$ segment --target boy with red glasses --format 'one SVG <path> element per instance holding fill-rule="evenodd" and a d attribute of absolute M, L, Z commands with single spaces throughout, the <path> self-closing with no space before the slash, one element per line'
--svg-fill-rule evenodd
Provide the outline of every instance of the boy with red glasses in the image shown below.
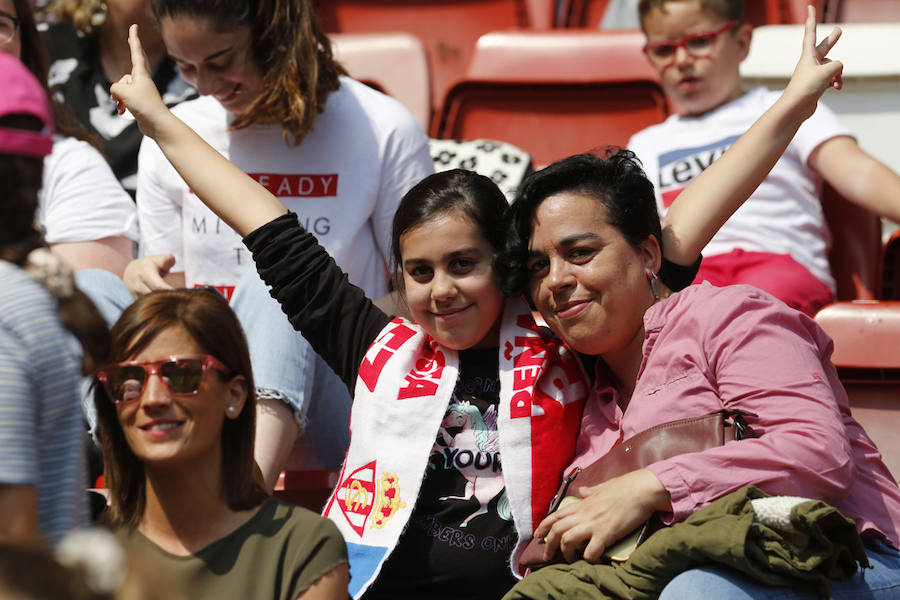
<path fill-rule="evenodd" d="M 900 221 L 900 177 L 860 148 L 848 130 L 821 101 L 815 114 L 802 125 L 782 158 L 747 202 L 729 219 L 703 251 L 704 260 L 694 283 L 707 280 L 716 285 L 743 283 L 755 285 L 809 315 L 834 300 L 835 283 L 829 268 L 828 255 L 830 236 L 819 199 L 824 180 L 845 197 L 885 217 Z M 744 93 L 738 68 L 749 52 L 753 27 L 745 21 L 743 0 L 639 0 L 638 10 L 647 43 L 643 49 L 650 63 L 657 69 L 664 90 L 679 112 L 663 122 L 635 134 L 629 143 L 656 187 L 658 207 L 663 215 L 682 189 L 726 150 L 781 94 L 758 87 Z"/>

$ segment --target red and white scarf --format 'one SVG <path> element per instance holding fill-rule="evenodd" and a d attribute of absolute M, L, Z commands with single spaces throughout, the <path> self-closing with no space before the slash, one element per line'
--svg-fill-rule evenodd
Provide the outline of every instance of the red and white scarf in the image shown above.
<path fill-rule="evenodd" d="M 396 318 L 388 324 L 367 352 L 359 368 L 351 417 L 351 442 L 338 483 L 322 513 L 336 523 L 347 543 L 352 575 L 350 594 L 358 598 L 376 578 L 384 561 L 397 543 L 414 508 L 432 449 L 458 378 L 458 352 L 439 346 L 418 324 Z M 517 556 L 532 535 L 533 530 L 544 517 L 564 469 L 571 461 L 588 386 L 577 356 L 537 326 L 527 305 L 520 300 L 509 300 L 505 306 L 500 333 L 500 393 L 498 428 L 505 486 L 519 540 L 511 559 L 511 569 L 518 574 Z"/>

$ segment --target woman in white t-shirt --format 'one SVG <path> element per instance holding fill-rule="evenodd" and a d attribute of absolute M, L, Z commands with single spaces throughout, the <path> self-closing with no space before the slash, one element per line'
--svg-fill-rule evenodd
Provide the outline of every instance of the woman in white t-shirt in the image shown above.
<path fill-rule="evenodd" d="M 168 52 L 187 82 L 196 87 L 202 98 L 180 104 L 174 112 L 213 146 L 298 213 L 353 281 L 375 298 L 388 292 L 389 226 L 398 201 L 407 190 L 433 170 L 426 137 L 412 115 L 400 103 L 352 79 L 333 58 L 329 39 L 319 30 L 310 0 L 225 0 L 155 0 L 152 4 Z M 140 258 L 128 266 L 124 280 L 133 295 L 171 287 L 213 286 L 229 297 L 248 335 L 261 400 L 256 455 L 271 490 L 301 428 L 307 424 L 301 465 L 306 468 L 338 469 L 348 442 L 349 396 L 345 387 L 292 329 L 256 274 L 238 235 L 197 200 L 152 140 L 145 139 L 139 154 L 137 200 L 140 228 Z"/>

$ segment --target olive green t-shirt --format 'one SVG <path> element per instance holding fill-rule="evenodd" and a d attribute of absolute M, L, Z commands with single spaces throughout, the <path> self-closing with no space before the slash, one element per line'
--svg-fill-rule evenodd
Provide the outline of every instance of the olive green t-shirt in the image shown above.
<path fill-rule="evenodd" d="M 318 579 L 340 564 L 347 563 L 347 553 L 344 541 L 336 526 L 329 520 L 304 508 L 285 503 L 273 498 L 266 501 L 254 516 L 236 530 L 192 555 L 178 556 L 165 551 L 136 530 L 124 534 L 136 545 L 161 561 L 162 568 L 171 571 L 174 577 L 189 583 L 194 597 L 221 600 L 245 600 L 250 598 L 264 600 L 294 600 Z"/>

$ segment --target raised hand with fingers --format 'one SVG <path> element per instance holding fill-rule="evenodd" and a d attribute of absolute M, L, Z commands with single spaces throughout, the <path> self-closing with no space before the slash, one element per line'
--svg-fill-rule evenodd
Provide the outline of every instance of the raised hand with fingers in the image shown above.
<path fill-rule="evenodd" d="M 826 57 L 841 35 L 841 29 L 836 27 L 817 45 L 816 41 L 816 17 L 815 8 L 810 4 L 805 24 L 801 55 L 782 97 L 789 102 L 795 103 L 804 110 L 804 118 L 811 116 L 815 110 L 817 101 L 828 88 L 842 89 L 842 63 Z"/>
<path fill-rule="evenodd" d="M 128 40 L 133 70 L 111 86 L 110 93 L 112 100 L 116 102 L 119 114 L 123 114 L 126 109 L 134 116 L 142 132 L 151 138 L 155 138 L 156 129 L 155 124 L 161 119 L 170 116 L 170 112 L 163 102 L 147 68 L 147 58 L 140 41 L 138 33 L 138 26 L 134 24 L 130 26 Z"/>

